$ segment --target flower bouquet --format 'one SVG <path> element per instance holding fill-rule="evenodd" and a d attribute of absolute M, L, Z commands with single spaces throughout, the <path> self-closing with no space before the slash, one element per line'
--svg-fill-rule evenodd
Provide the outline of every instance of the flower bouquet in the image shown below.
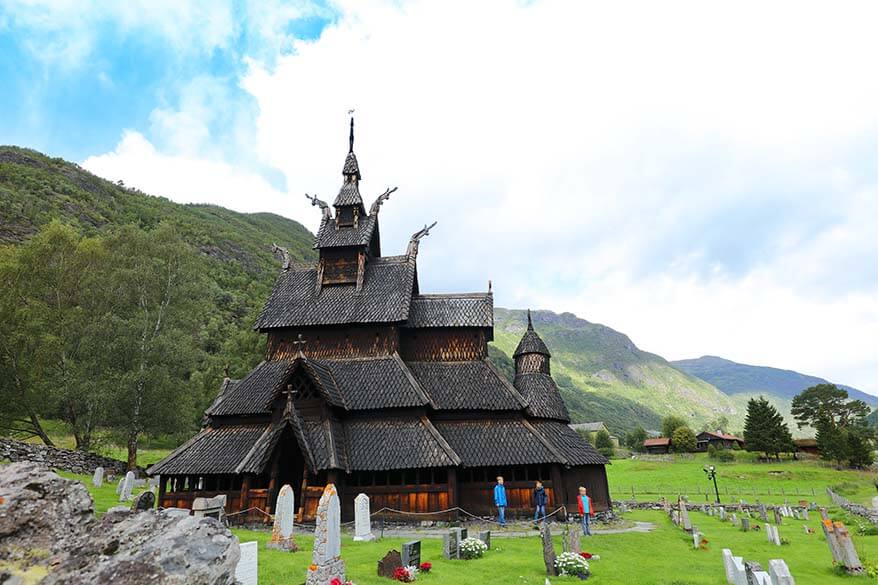
<path fill-rule="evenodd" d="M 470 559 L 481 558 L 487 550 L 487 545 L 479 539 L 471 537 L 469 537 L 460 542 L 459 547 L 460 554 L 463 558 L 468 560 Z"/>
<path fill-rule="evenodd" d="M 408 583 L 416 581 L 419 570 L 416 566 L 407 566 L 405 567 L 397 567 L 394 571 L 393 578 L 398 581 Z"/>
<path fill-rule="evenodd" d="M 556 559 L 555 566 L 561 576 L 574 576 L 582 578 L 586 578 L 590 575 L 589 564 L 587 560 L 582 555 L 571 552 L 562 552 Z"/>
<path fill-rule="evenodd" d="M 432 568 L 432 563 L 428 562 L 422 562 L 419 567 L 421 572 L 426 573 L 430 572 Z"/>

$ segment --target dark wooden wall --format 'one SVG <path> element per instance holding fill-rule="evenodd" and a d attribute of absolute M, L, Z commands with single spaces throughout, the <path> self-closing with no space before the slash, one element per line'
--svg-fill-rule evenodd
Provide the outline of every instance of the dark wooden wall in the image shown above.
<path fill-rule="evenodd" d="M 600 465 L 587 465 L 561 470 L 563 486 L 563 503 L 571 513 L 576 513 L 578 508 L 577 499 L 579 485 L 586 487 L 588 494 L 591 498 L 596 511 L 602 511 L 611 507 L 611 503 L 605 467 Z"/>
<path fill-rule="evenodd" d="M 362 325 L 343 327 L 316 327 L 291 329 L 270 333 L 267 346 L 267 359 L 294 359 L 299 347 L 293 344 L 300 333 L 305 343 L 303 350 L 307 356 L 320 359 L 325 358 L 369 357 L 391 354 L 399 350 L 399 329 L 392 326 L 375 326 Z"/>
<path fill-rule="evenodd" d="M 404 360 L 419 361 L 465 361 L 482 359 L 487 356 L 487 337 L 485 329 L 477 328 L 460 328 L 403 329 L 401 333 L 400 346 L 400 354 Z"/>

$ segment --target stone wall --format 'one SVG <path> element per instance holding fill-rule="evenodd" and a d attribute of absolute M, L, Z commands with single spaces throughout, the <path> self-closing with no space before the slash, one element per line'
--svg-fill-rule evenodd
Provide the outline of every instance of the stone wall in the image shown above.
<path fill-rule="evenodd" d="M 860 504 L 851 502 L 827 487 L 827 492 L 834 503 L 849 512 L 867 519 L 872 523 L 878 523 L 878 509 L 872 509 Z"/>
<path fill-rule="evenodd" d="M 127 464 L 121 461 L 89 453 L 73 450 L 54 448 L 39 444 L 28 443 L 6 438 L 0 438 L 0 460 L 8 460 L 12 462 L 27 461 L 41 463 L 52 468 L 79 474 L 91 475 L 97 467 L 102 466 L 107 472 L 111 471 L 118 475 L 126 472 Z"/>

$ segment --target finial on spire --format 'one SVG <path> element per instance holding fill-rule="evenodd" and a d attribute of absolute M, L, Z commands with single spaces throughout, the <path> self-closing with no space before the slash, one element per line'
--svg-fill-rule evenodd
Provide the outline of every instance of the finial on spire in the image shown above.
<path fill-rule="evenodd" d="M 350 125 L 349 148 L 349 153 L 353 153 L 354 137 L 354 119 L 351 114 Z M 350 110 L 349 113 L 352 114 L 354 110 Z"/>
<path fill-rule="evenodd" d="M 527 328 L 528 331 L 533 331 L 534 329 L 533 327 L 531 313 L 530 309 L 528 309 L 527 312 L 528 325 Z"/>
<path fill-rule="evenodd" d="M 492 280 L 489 279 L 488 282 L 488 292 L 491 293 L 492 291 Z"/>
<path fill-rule="evenodd" d="M 302 334 L 300 332 L 297 337 L 297 340 L 292 342 L 292 343 L 296 348 L 297 353 L 297 357 L 304 357 L 304 347 L 307 342 L 303 338 Z"/>

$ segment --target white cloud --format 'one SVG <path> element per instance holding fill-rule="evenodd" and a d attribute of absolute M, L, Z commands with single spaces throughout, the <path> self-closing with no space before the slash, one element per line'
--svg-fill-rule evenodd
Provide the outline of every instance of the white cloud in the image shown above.
<path fill-rule="evenodd" d="M 240 84 L 253 99 L 253 111 L 235 119 L 236 132 L 219 137 L 208 121 L 225 107 L 241 107 L 206 91 L 152 116 L 152 143 L 130 133 L 113 153 L 87 160 L 88 168 L 150 190 L 189 200 L 209 200 L 243 210 L 263 209 L 285 213 L 315 228 L 319 216 L 301 197 L 305 191 L 333 200 L 346 147 L 346 109 L 357 108 L 357 146 L 367 195 L 397 184 L 401 189 L 382 210 L 382 241 L 386 253 L 400 252 L 411 231 L 434 218 L 441 223 L 422 248 L 420 273 L 425 290 L 480 289 L 493 277 L 499 304 L 569 310 L 629 333 L 643 348 L 674 358 L 706 353 L 819 374 L 878 393 L 878 358 L 868 352 L 878 332 L 878 317 L 870 302 L 878 291 L 878 252 L 873 233 L 878 181 L 872 162 L 878 116 L 878 77 L 869 74 L 878 43 L 872 29 L 878 7 L 872 3 L 742 2 L 724 6 L 700 2 L 535 3 L 363 2 L 339 2 L 340 17 L 315 42 L 293 42 L 290 53 L 270 58 L 254 52 Z M 260 168 L 279 168 L 286 180 L 286 194 L 259 178 Z M 269 37 L 284 29 L 267 15 Z"/>

